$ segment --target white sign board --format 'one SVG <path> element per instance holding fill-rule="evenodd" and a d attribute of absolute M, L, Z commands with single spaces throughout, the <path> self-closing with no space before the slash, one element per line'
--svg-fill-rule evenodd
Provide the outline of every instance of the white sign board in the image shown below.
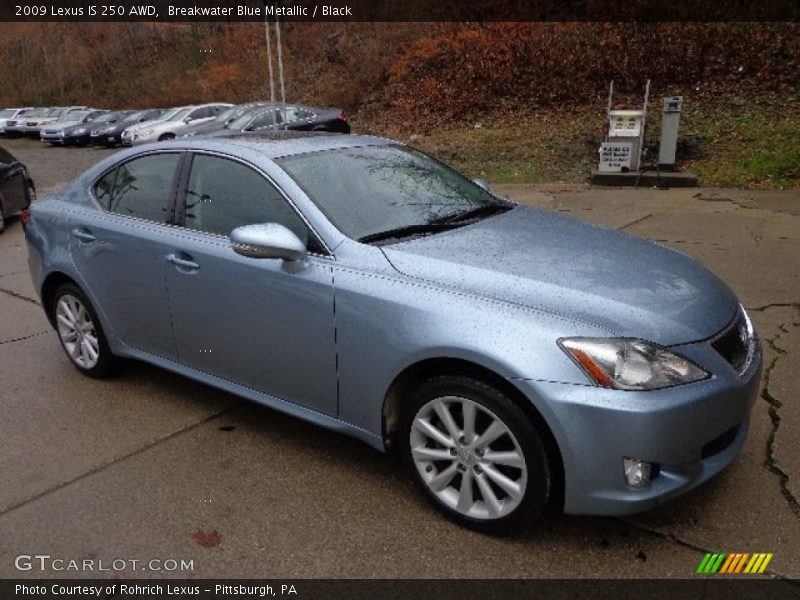
<path fill-rule="evenodd" d="M 629 142 L 602 142 L 599 152 L 600 156 L 599 167 L 599 171 L 604 172 L 621 172 L 623 167 L 630 169 L 631 163 L 633 143 Z"/>
<path fill-rule="evenodd" d="M 609 137 L 639 137 L 641 130 L 641 126 L 642 120 L 641 116 L 629 115 L 612 115 L 609 124 Z"/>

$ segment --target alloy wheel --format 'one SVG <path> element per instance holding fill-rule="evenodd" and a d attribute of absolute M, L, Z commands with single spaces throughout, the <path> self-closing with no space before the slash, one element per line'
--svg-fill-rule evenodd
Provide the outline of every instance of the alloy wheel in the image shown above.
<path fill-rule="evenodd" d="M 91 369 L 96 366 L 100 357 L 100 344 L 95 326 L 89 313 L 79 299 L 69 294 L 64 294 L 58 299 L 56 310 L 57 329 L 61 341 L 68 355 L 75 364 L 84 369 Z"/>
<path fill-rule="evenodd" d="M 432 400 L 421 407 L 414 418 L 410 433 L 410 449 L 413 462 L 422 480 L 432 494 L 447 507 L 462 515 L 479 520 L 492 520 L 501 518 L 513 512 L 524 499 L 528 476 L 524 454 L 518 441 L 510 429 L 499 417 L 482 405 L 469 399 L 455 396 L 444 396 Z"/>

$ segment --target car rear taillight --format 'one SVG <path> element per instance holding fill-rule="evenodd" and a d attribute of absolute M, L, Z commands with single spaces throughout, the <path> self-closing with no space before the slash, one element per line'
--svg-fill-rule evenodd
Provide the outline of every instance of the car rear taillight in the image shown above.
<path fill-rule="evenodd" d="M 23 209 L 20 214 L 20 221 L 22 225 L 23 229 L 25 229 L 30 218 L 31 214 L 29 209 Z"/>
<path fill-rule="evenodd" d="M 340 120 L 345 121 L 347 121 L 346 113 L 342 112 L 336 117 Z"/>

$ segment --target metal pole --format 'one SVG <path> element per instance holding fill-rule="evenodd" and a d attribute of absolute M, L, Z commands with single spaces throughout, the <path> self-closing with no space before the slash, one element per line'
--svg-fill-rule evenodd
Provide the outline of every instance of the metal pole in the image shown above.
<path fill-rule="evenodd" d="M 638 170 L 642 171 L 641 158 L 643 149 L 645 132 L 647 117 L 647 111 L 649 98 L 650 82 L 649 78 L 646 83 L 645 97 L 644 101 L 642 123 L 641 127 L 637 162 Z"/>
<path fill-rule="evenodd" d="M 276 16 L 276 33 L 277 49 L 281 97 L 282 113 L 282 119 L 285 130 L 286 127 L 286 107 L 285 96 L 284 73 L 282 55 L 281 30 L 278 18 Z"/>
<path fill-rule="evenodd" d="M 270 30 L 267 16 L 265 14 L 265 33 L 267 46 L 268 60 L 269 83 L 270 91 L 270 102 L 274 107 L 275 101 L 275 92 L 273 68 L 272 58 L 271 39 Z M 273 127 L 275 124 L 275 113 L 273 109 Z"/>
<path fill-rule="evenodd" d="M 614 80 L 611 80 L 609 87 L 609 91 L 607 107 L 607 111 L 606 124 L 607 122 L 610 130 L 610 113 L 612 109 L 613 93 L 614 84 Z M 608 141 L 609 135 L 608 129 L 605 133 L 605 141 Z"/>

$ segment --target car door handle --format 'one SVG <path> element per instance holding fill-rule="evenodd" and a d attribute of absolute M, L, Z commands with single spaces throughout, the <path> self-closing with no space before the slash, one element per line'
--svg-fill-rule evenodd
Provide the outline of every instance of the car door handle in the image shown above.
<path fill-rule="evenodd" d="M 96 241 L 96 237 L 86 230 L 84 229 L 77 228 L 72 231 L 72 235 L 81 241 L 86 243 L 90 243 Z"/>
<path fill-rule="evenodd" d="M 165 257 L 167 261 L 175 265 L 175 266 L 191 270 L 197 270 L 201 267 L 199 264 L 193 261 L 180 258 L 173 253 L 170 253 Z"/>

